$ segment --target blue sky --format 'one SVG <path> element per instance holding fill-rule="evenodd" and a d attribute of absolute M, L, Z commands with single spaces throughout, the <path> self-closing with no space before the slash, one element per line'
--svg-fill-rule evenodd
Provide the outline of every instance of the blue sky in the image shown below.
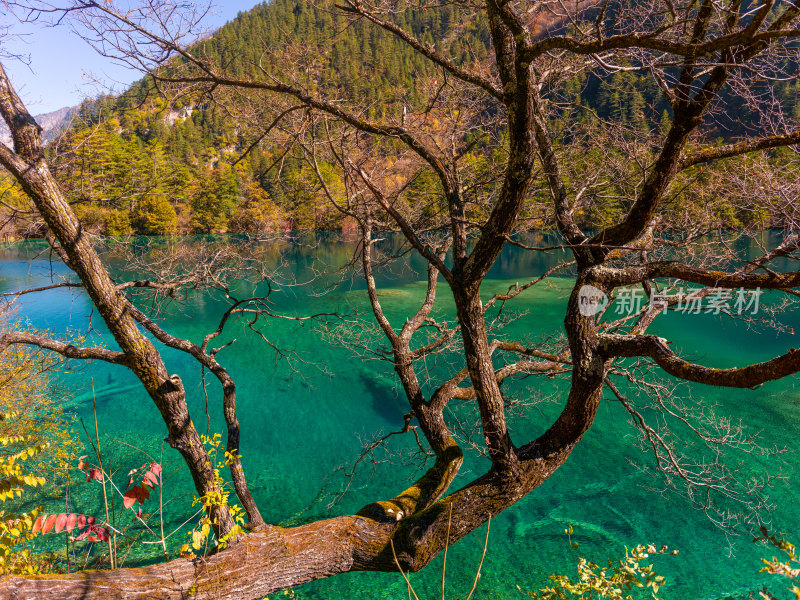
<path fill-rule="evenodd" d="M 108 91 L 108 86 L 120 90 L 141 77 L 141 73 L 121 66 L 106 58 L 100 56 L 87 44 L 66 27 L 51 27 L 29 24 L 20 25 L 7 15 L 2 15 L 3 22 L 14 36 L 10 39 L 3 40 L 3 50 L 7 53 L 30 55 L 30 64 L 26 65 L 18 61 L 4 59 L 3 63 L 14 85 L 32 114 L 43 114 L 63 107 L 77 105 L 82 99 Z M 203 23 L 206 27 L 216 28 L 235 17 L 239 11 L 245 11 L 258 4 L 261 0 L 217 0 Z M 102 81 L 103 89 L 97 86 L 97 80 Z"/>

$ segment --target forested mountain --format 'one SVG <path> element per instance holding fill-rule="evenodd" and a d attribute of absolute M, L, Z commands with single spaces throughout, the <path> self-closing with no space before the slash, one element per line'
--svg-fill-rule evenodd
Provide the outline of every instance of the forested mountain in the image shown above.
<path fill-rule="evenodd" d="M 168 101 L 154 93 L 151 82 L 144 78 L 119 97 L 102 97 L 82 103 L 71 131 L 51 146 L 60 177 L 76 201 L 80 217 L 90 229 L 113 235 L 129 233 L 156 234 L 185 232 L 255 231 L 279 228 L 311 228 L 338 227 L 338 218 L 316 194 L 311 174 L 289 155 L 274 166 L 278 150 L 266 144 L 252 149 L 235 167 L 231 166 L 250 145 L 257 132 L 246 131 L 210 98 L 186 96 Z M 336 72 L 336 80 L 316 83 L 333 93 L 356 97 L 367 93 L 380 100 L 373 105 L 376 111 L 385 110 L 391 98 L 416 103 L 415 78 L 427 68 L 426 61 L 384 32 L 363 23 L 351 24 L 341 15 L 304 1 L 274 0 L 242 14 L 192 50 L 224 66 L 232 78 L 252 75 L 265 55 L 273 55 L 273 65 L 283 59 L 288 46 L 295 46 L 299 56 L 291 57 L 295 65 L 306 60 L 309 79 L 316 72 Z M 447 46 L 447 53 L 457 61 L 469 54 L 483 58 L 489 50 L 489 35 L 483 23 L 456 24 L 453 9 L 412 13 L 400 21 L 427 43 Z"/>
<path fill-rule="evenodd" d="M 324 198 L 309 167 L 268 138 L 253 146 L 260 134 L 257 118 L 249 120 L 231 113 L 231 105 L 190 91 L 166 97 L 145 77 L 120 97 L 102 97 L 82 103 L 70 130 L 50 145 L 51 156 L 84 224 L 92 231 L 111 235 L 266 231 L 279 229 L 340 228 L 342 219 Z M 330 5 L 293 0 L 272 0 L 242 14 L 191 50 L 223 68 L 232 79 L 273 72 L 282 77 L 281 65 L 292 64 L 293 77 L 303 77 L 303 85 L 329 98 L 371 98 L 370 117 L 396 116 L 408 106 L 424 111 L 420 81 L 437 77 L 427 60 L 386 32 L 366 22 L 350 20 Z M 637 129 L 657 131 L 668 107 L 652 79 L 619 70 L 605 78 L 577 74 L 561 86 L 558 99 L 565 119 L 582 119 L 587 113 L 574 107 L 585 107 L 599 123 L 606 119 Z M 492 52 L 488 26 L 478 18 L 466 22 L 453 5 L 445 5 L 437 10 L 411 10 L 397 14 L 396 23 L 454 62 L 478 64 Z M 39 235 L 36 223 L 0 220 L 0 236 Z M 787 82 L 782 89 L 785 102 L 797 113 L 797 84 Z M 17 189 L 6 192 L 6 207 L 25 204 Z M 730 135 L 738 125 L 729 123 L 719 134 Z M 621 209 L 611 204 L 603 210 L 616 211 Z M 249 112 L 258 116 L 258 108 L 248 107 Z M 167 68 L 180 69 L 179 60 Z"/>

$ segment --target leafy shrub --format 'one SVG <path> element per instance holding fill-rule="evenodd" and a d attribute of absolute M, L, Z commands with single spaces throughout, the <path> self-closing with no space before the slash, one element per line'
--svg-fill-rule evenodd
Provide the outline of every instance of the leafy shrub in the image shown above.
<path fill-rule="evenodd" d="M 177 230 L 177 214 L 166 195 L 158 192 L 153 192 L 142 197 L 135 207 L 132 214 L 132 223 L 135 233 L 142 235 L 168 235 L 175 234 Z"/>

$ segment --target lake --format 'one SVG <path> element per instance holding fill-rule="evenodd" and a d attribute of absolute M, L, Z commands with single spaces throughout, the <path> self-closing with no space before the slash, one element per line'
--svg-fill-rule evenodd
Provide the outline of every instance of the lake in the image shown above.
<path fill-rule="evenodd" d="M 367 440 L 400 428 L 407 406 L 390 364 L 337 345 L 318 325 L 281 320 L 266 322 L 261 332 L 289 357 L 282 358 L 240 320 L 233 320 L 220 343 L 237 340 L 218 357 L 237 381 L 239 418 L 242 425 L 241 452 L 248 480 L 265 520 L 283 527 L 355 511 L 371 501 L 393 497 L 420 473 L 411 436 L 394 436 L 387 450 L 362 464 L 351 482 L 346 475 Z M 666 544 L 681 554 L 653 558 L 658 570 L 669 578 L 662 597 L 680 599 L 746 599 L 773 578 L 758 573 L 761 556 L 773 556 L 773 549 L 753 544 L 749 535 L 729 537 L 684 498 L 666 490 L 635 441 L 636 432 L 623 408 L 607 393 L 595 423 L 564 466 L 525 499 L 493 520 L 477 598 L 519 598 L 545 584 L 548 573 L 574 574 L 577 555 L 602 563 L 640 543 Z M 177 454 L 162 444 L 166 431 L 157 411 L 134 377 L 121 367 L 96 363 L 78 365 L 58 375 L 67 407 L 92 430 L 92 385 L 94 390 L 105 463 L 119 471 L 123 485 L 127 471 L 163 451 L 166 529 L 180 524 L 193 513 L 191 481 Z M 305 236 L 299 244 L 277 244 L 268 254 L 281 275 L 271 299 L 275 311 L 298 315 L 335 311 L 348 321 L 365 320 L 350 329 L 351 340 L 372 337 L 364 285 L 357 278 L 336 280 L 336 269 L 348 263 L 354 244 L 321 234 Z M 674 350 L 710 366 L 738 366 L 775 356 L 796 345 L 792 329 L 800 328 L 800 312 L 784 315 L 787 332 L 749 330 L 746 322 L 710 314 L 667 314 L 650 330 L 673 341 Z M 800 422 L 798 379 L 793 377 L 749 391 L 686 385 L 682 391 L 761 435 L 764 445 L 796 449 Z M 508 310 L 514 318 L 502 332 L 502 337 L 534 344 L 560 332 L 571 281 L 569 272 L 526 290 Z M 61 289 L 22 297 L 16 316 L 57 334 L 86 332 L 91 343 L 107 343 L 107 334 L 82 292 Z M 514 441 L 519 445 L 543 432 L 566 398 L 564 381 L 533 377 L 511 384 L 508 395 L 521 403 L 510 418 Z M 0 249 L 0 292 L 49 284 L 66 270 L 43 253 L 40 242 L 7 245 Z M 300 587 L 302 598 L 406 598 L 406 586 L 399 574 L 351 573 Z M 388 315 L 398 327 L 424 294 L 421 260 L 413 255 L 379 273 L 381 296 Z M 194 294 L 162 307 L 163 326 L 172 332 L 197 342 L 216 326 L 226 306 L 219 296 Z M 164 350 L 169 370 L 183 377 L 194 422 L 199 432 L 224 433 L 219 388 L 210 380 L 207 419 L 199 366 L 178 352 Z M 770 527 L 800 541 L 800 457 L 792 452 L 771 463 L 771 472 L 787 476 L 770 491 L 775 508 Z M 536 277 L 558 261 L 560 256 L 507 247 L 482 286 L 485 297 Z M 448 597 L 466 597 L 479 560 L 485 529 L 481 528 L 451 548 L 447 564 Z M 99 486 L 82 482 L 76 471 L 68 509 L 102 514 Z M 441 557 L 421 573 L 410 576 L 421 598 L 438 597 Z M 486 469 L 486 460 L 470 451 L 455 486 L 464 484 Z M 759 474 L 768 461 L 757 455 L 730 456 L 746 476 Z M 451 371 L 453 356 L 443 355 L 424 366 L 434 382 Z M 468 402 L 455 405 L 450 418 L 465 423 L 465 436 L 476 410 Z M 453 318 L 453 304 L 443 283 L 438 300 L 438 316 Z M 299 284 L 324 265 L 328 272 L 312 288 Z M 46 509 L 64 511 L 65 499 L 45 498 Z M 563 531 L 571 524 L 580 547 L 572 550 Z M 170 538 L 173 548 L 187 541 L 186 528 Z M 243 283 L 233 292 L 250 295 L 250 286 Z M 772 587 L 787 597 L 786 586 L 779 580 Z M 143 550 L 137 550 L 132 560 L 142 560 Z"/>

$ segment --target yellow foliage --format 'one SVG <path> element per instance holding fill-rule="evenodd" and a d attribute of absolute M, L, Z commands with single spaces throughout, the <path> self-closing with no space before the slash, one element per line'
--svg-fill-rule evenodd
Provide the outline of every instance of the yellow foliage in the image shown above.
<path fill-rule="evenodd" d="M 29 473 L 54 483 L 58 481 L 58 476 L 70 469 L 79 450 L 78 443 L 74 438 L 69 419 L 60 406 L 49 382 L 48 374 L 58 366 L 57 359 L 41 351 L 20 346 L 10 346 L 0 357 L 0 413 L 11 418 L 0 419 L 0 457 L 6 461 L 23 459 L 20 453 L 27 452 L 26 459 L 33 459 L 28 466 Z"/>
<path fill-rule="evenodd" d="M 4 503 L 21 498 L 28 488 L 35 488 L 57 480 L 57 474 L 65 472 L 72 460 L 76 446 L 68 423 L 61 409 L 56 406 L 47 381 L 47 373 L 55 364 L 53 359 L 36 351 L 21 347 L 12 346 L 0 355 L 0 502 Z M 17 513 L 0 509 L 0 574 L 32 575 L 43 572 L 47 564 L 43 558 L 35 554 L 27 544 L 33 539 L 32 527 L 39 513 L 38 509 L 30 512 Z"/>
<path fill-rule="evenodd" d="M 17 514 L 0 510 L 0 573 L 23 574 L 35 574 L 41 572 L 41 561 L 27 548 L 20 548 L 21 545 L 33 538 L 32 527 L 39 510 L 28 513 Z M 33 487 L 44 484 L 44 478 L 26 473 L 22 463 L 42 452 L 47 446 L 42 444 L 28 447 L 9 455 L 0 455 L 0 503 L 23 495 L 23 486 Z M 25 443 L 25 436 L 0 436 L 0 444 L 6 447 Z M 4 423 L 16 421 L 15 414 L 0 414 L 0 420 Z"/>
<path fill-rule="evenodd" d="M 256 183 L 250 182 L 245 189 L 245 200 L 233 217 L 230 230 L 238 232 L 267 232 L 278 231 L 285 216 L 284 212 L 273 202 L 268 193 Z"/>
<path fill-rule="evenodd" d="M 218 492 L 210 492 L 200 498 L 195 498 L 193 504 L 202 504 L 205 511 L 198 524 L 189 534 L 192 544 L 184 544 L 181 549 L 181 556 L 187 558 L 195 556 L 192 550 L 199 551 L 211 540 L 211 531 L 212 519 L 208 516 L 210 507 L 227 506 L 230 513 L 236 523 L 232 531 L 227 535 L 217 540 L 216 549 L 224 549 L 230 539 L 244 532 L 243 526 L 245 518 L 244 510 L 238 505 L 229 503 L 230 492 L 226 488 L 225 483 L 220 474 L 220 469 L 226 468 L 236 459 L 236 455 L 225 450 L 223 462 L 219 462 L 217 457 L 221 442 L 221 435 L 217 433 L 212 437 L 202 435 L 201 439 L 208 450 L 214 469 L 214 479 L 217 486 Z"/>

